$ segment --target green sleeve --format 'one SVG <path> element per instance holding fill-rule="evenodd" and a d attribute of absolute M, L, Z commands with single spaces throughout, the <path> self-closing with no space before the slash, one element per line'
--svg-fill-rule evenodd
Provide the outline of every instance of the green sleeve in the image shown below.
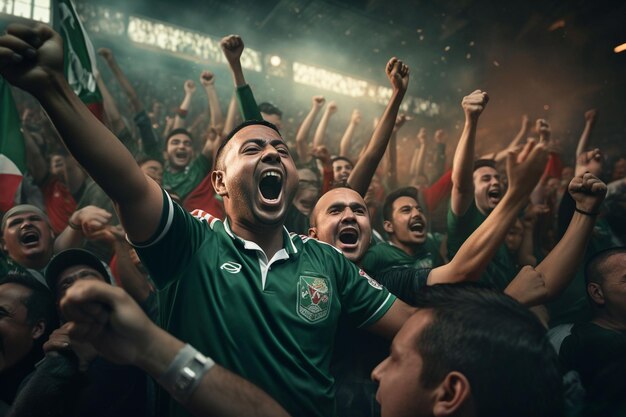
<path fill-rule="evenodd" d="M 240 108 L 240 111 L 244 120 L 244 121 L 253 120 L 262 120 L 262 116 L 258 109 L 258 105 L 257 104 L 250 86 L 246 84 L 245 86 L 237 87 L 236 92 Z"/>
<path fill-rule="evenodd" d="M 339 291 L 343 310 L 358 327 L 367 327 L 375 323 L 384 316 L 395 301 L 396 297 L 361 269 L 348 260 L 341 254 L 337 252 L 335 263 L 339 270 L 338 281 Z"/>
<path fill-rule="evenodd" d="M 212 243 L 214 235 L 206 222 L 200 221 L 171 200 L 164 191 L 164 201 L 160 224 L 150 240 L 140 243 L 132 242 L 142 262 L 147 269 L 158 290 L 164 288 L 180 279 L 190 264 L 198 248 L 210 240 L 209 245 Z"/>

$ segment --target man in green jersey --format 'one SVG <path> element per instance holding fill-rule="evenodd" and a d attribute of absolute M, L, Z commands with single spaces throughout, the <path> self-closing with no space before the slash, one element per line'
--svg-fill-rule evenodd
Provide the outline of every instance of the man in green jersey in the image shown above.
<path fill-rule="evenodd" d="M 413 310 L 401 302 L 330 246 L 308 238 L 289 235 L 283 227 L 288 205 L 297 189 L 298 178 L 293 159 L 284 141 L 272 125 L 266 122 L 247 122 L 228 136 L 216 153 L 216 169 L 210 174 L 214 188 L 223 199 L 227 218 L 223 223 L 205 214 L 201 221 L 184 211 L 151 179 L 144 175 L 129 152 L 108 129 L 98 122 L 73 92 L 62 74 L 63 62 L 61 37 L 44 24 L 32 28 L 16 24 L 8 26 L 8 33 L 0 38 L 0 73 L 11 83 L 28 91 L 38 99 L 54 123 L 68 149 L 115 203 L 130 241 L 134 242 L 144 263 L 158 287 L 166 292 L 168 302 L 162 306 L 169 317 L 165 326 L 175 336 L 188 342 L 226 368 L 256 383 L 293 415 L 329 416 L 334 414 L 334 388 L 329 366 L 338 318 L 344 316 L 355 325 L 392 338 Z M 172 415 L 186 415 L 179 405 L 169 409 Z"/>
<path fill-rule="evenodd" d="M 366 271 L 375 276 L 389 269 L 404 266 L 411 266 L 417 269 L 430 269 L 442 265 L 444 262 L 440 254 L 440 248 L 442 241 L 442 235 L 428 233 L 426 217 L 418 201 L 417 189 L 413 187 L 403 187 L 392 192 L 386 197 L 383 207 L 384 228 L 389 237 L 389 242 L 382 242 L 372 247 L 366 254 L 361 264 Z"/>
<path fill-rule="evenodd" d="M 166 168 L 163 174 L 163 186 L 177 195 L 183 200 L 205 177 L 210 172 L 212 147 L 210 141 L 207 140 L 200 154 L 195 155 L 191 134 L 186 130 L 182 128 L 178 128 L 171 131 L 166 139 L 166 149 L 167 161 Z"/>

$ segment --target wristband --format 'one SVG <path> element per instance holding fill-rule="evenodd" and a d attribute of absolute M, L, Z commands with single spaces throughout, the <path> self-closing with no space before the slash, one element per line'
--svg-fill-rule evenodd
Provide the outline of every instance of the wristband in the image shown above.
<path fill-rule="evenodd" d="M 179 108 L 177 112 L 178 116 L 183 119 L 188 115 L 188 110 L 182 109 L 183 108 Z"/>
<path fill-rule="evenodd" d="M 190 345 L 186 344 L 183 348 L 181 348 L 168 368 L 158 379 L 158 383 L 164 387 L 174 398 L 182 404 L 185 404 L 199 384 L 204 374 L 210 370 L 215 364 L 213 360 L 203 355 Z"/>
<path fill-rule="evenodd" d="M 598 212 L 588 212 L 580 209 L 576 207 L 575 210 L 575 211 L 579 213 L 587 216 L 594 217 L 598 215 L 600 213 Z"/>
<path fill-rule="evenodd" d="M 82 229 L 81 226 L 71 222 L 71 220 L 68 220 L 68 225 L 71 229 L 76 230 L 80 230 Z"/>

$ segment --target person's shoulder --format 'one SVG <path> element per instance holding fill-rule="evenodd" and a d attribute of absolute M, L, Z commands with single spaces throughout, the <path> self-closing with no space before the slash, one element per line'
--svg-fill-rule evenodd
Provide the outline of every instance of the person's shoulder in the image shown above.
<path fill-rule="evenodd" d="M 319 252 L 332 254 L 329 256 L 339 256 L 344 257 L 341 251 L 333 246 L 327 243 L 306 235 L 299 234 L 291 232 L 290 234 L 290 240 L 295 246 L 298 250 Z"/>
<path fill-rule="evenodd" d="M 205 211 L 200 209 L 195 209 L 190 212 L 190 214 L 192 217 L 201 223 L 205 224 L 209 229 L 216 231 L 224 229 L 223 223 L 220 219 Z M 185 211 L 183 207 L 179 207 L 184 211 Z"/>

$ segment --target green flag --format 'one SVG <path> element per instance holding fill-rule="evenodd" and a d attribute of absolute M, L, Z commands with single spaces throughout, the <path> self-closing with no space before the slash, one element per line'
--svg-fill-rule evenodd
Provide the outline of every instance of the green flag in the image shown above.
<path fill-rule="evenodd" d="M 13 99 L 10 86 L 1 76 L 0 79 L 0 193 L 0 211 L 5 212 L 14 205 L 15 195 L 21 183 L 23 175 L 26 169 L 26 156 L 25 145 L 21 130 L 21 123 L 15 103 Z"/>

